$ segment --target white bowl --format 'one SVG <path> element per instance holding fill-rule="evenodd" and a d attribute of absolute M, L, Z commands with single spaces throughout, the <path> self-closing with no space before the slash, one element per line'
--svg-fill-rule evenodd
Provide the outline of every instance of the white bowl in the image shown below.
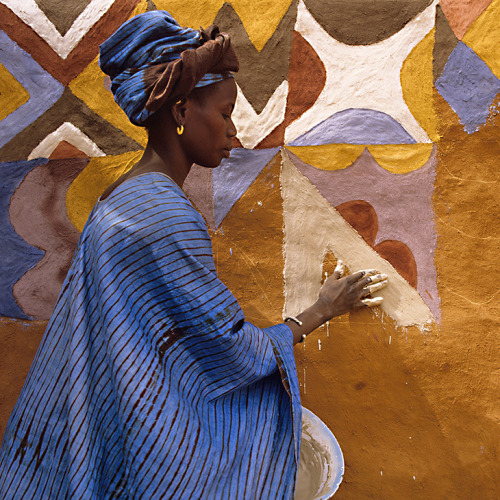
<path fill-rule="evenodd" d="M 327 500 L 336 492 L 342 480 L 344 472 L 344 461 L 341 449 L 335 437 L 322 420 L 309 410 L 303 407 L 302 426 L 302 436 L 300 452 L 299 468 L 297 478 L 295 500 Z"/>

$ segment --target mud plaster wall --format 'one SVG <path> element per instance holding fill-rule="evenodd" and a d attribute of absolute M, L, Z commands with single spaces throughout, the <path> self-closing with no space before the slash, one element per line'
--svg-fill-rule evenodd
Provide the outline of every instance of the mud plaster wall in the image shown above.
<path fill-rule="evenodd" d="M 333 430 L 344 452 L 347 472 L 336 498 L 352 499 L 369 498 L 497 498 L 499 489 L 499 412 L 498 285 L 495 279 L 500 237 L 497 230 L 500 138 L 498 108 L 500 85 L 500 0 L 380 0 L 369 2 L 358 0 L 181 1 L 97 0 L 62 2 L 55 0 L 0 0 L 0 228 L 2 243 L 0 294 L 0 433 L 16 400 L 69 265 L 74 246 L 94 202 L 107 185 L 138 161 L 146 139 L 143 131 L 131 125 L 115 105 L 106 79 L 97 66 L 98 46 L 128 17 L 152 8 L 168 9 L 184 26 L 206 26 L 214 21 L 234 36 L 242 68 L 236 79 L 240 91 L 234 116 L 240 139 L 229 160 L 213 171 L 194 167 L 183 188 L 209 224 L 219 274 L 239 300 L 249 320 L 263 326 L 280 321 L 284 313 L 296 314 L 313 300 L 325 273 L 331 273 L 338 257 L 353 271 L 360 267 L 377 267 L 391 275 L 384 308 L 339 317 L 309 336 L 295 351 L 303 402 Z"/>

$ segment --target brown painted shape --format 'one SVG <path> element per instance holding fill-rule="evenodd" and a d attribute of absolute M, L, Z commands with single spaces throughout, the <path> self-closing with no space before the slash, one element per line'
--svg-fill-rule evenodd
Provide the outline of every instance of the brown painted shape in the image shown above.
<path fill-rule="evenodd" d="M 30 54 L 41 66 L 65 86 L 76 76 L 95 58 L 99 51 L 99 45 L 109 38 L 122 23 L 128 19 L 134 8 L 141 0 L 121 0 L 115 2 L 90 30 L 69 55 L 66 59 L 62 59 L 41 37 L 4 5 L 0 3 L 0 28 L 24 50 Z"/>
<path fill-rule="evenodd" d="M 88 155 L 71 144 L 66 141 L 61 141 L 57 147 L 53 151 L 49 158 L 52 160 L 60 159 L 77 158 L 84 158 L 88 157 Z"/>
<path fill-rule="evenodd" d="M 53 24 L 60 34 L 64 36 L 77 18 L 92 0 L 35 0 L 39 7 Z"/>
<path fill-rule="evenodd" d="M 227 214 L 218 230 L 210 232 L 212 240 L 215 262 L 219 277 L 228 287 L 238 300 L 248 320 L 261 327 L 277 323 L 282 321 L 283 295 L 283 272 L 284 260 L 282 248 L 283 240 L 283 225 L 282 202 L 279 177 L 280 167 L 280 158 L 278 154 L 262 171 L 248 189 Z"/>
<path fill-rule="evenodd" d="M 254 149 L 265 149 L 282 146 L 284 143 L 284 136 L 286 128 L 285 120 L 280 124 L 258 144 Z M 285 117 L 286 120 L 286 114 Z"/>
<path fill-rule="evenodd" d="M 204 218 L 209 228 L 216 228 L 214 214 L 213 192 L 212 175 L 212 169 L 204 167 L 194 164 L 184 182 L 182 189 Z"/>
<path fill-rule="evenodd" d="M 443 11 L 446 16 L 451 27 L 458 38 L 461 39 L 469 27 L 492 2 L 492 0 L 440 0 L 440 4 Z"/>
<path fill-rule="evenodd" d="M 151 0 L 147 0 L 147 6 L 146 11 L 148 11 L 148 12 L 153 10 L 157 10 L 157 8 L 153 1 Z"/>
<path fill-rule="evenodd" d="M 335 207 L 340 214 L 360 235 L 370 247 L 374 245 L 379 228 L 378 223 L 378 217 L 375 210 L 371 204 L 363 200 L 353 200 L 339 205 Z M 417 268 L 415 259 L 411 251 L 407 245 L 397 240 L 384 240 L 373 247 L 381 257 L 387 260 L 409 284 L 415 288 L 417 287 Z"/>
<path fill-rule="evenodd" d="M 389 262 L 408 283 L 415 288 L 417 288 L 417 267 L 416 262 L 412 253 L 408 246 L 401 242 L 396 240 L 385 240 L 374 246 L 374 248 L 378 254 Z"/>
<path fill-rule="evenodd" d="M 442 10 L 439 4 L 436 9 L 435 36 L 435 42 L 433 52 L 433 81 L 435 82 L 441 74 L 450 55 L 458 43 L 458 40 L 449 24 L 447 19 Z"/>
<path fill-rule="evenodd" d="M 0 317 L 0 437 L 1 441 L 9 417 L 19 396 L 46 327 L 47 321 L 30 321 L 18 320 L 4 317 Z"/>
<path fill-rule="evenodd" d="M 297 12 L 297 0 L 294 0 L 282 19 L 274 33 L 260 52 L 256 48 L 251 41 L 238 15 L 229 3 L 225 3 L 218 13 L 214 22 L 220 27 L 221 31 L 225 31 L 231 34 L 232 42 L 237 52 L 240 63 L 240 69 L 236 76 L 236 80 L 248 101 L 257 113 L 261 113 L 273 93 L 286 78 L 288 72 L 289 60 L 292 43 L 292 34 Z"/>
<path fill-rule="evenodd" d="M 331 36 L 337 40 L 349 45 L 370 45 L 386 39 L 399 31 L 411 20 L 431 4 L 433 0 L 379 0 L 375 1 L 359 0 L 331 0 L 327 2 L 323 0 L 305 0 L 305 4 L 312 15 L 316 20 L 327 32 Z"/>
<path fill-rule="evenodd" d="M 363 238 L 369 246 L 373 246 L 379 229 L 378 222 L 378 218 L 375 210 L 371 204 L 363 200 L 355 200 L 346 202 L 335 207 L 340 214 Z"/>
<path fill-rule="evenodd" d="M 137 151 L 144 148 L 114 126 L 92 111 L 80 100 L 74 96 L 67 87 L 61 97 L 52 107 L 0 149 L 0 156 L 3 161 L 15 161 L 27 158 L 33 149 L 48 135 L 65 122 L 71 122 L 92 140 L 105 154 L 115 155 L 130 151 Z"/>
<path fill-rule="evenodd" d="M 79 237 L 79 233 L 69 220 L 66 209 L 66 193 L 70 185 L 88 163 L 89 159 L 76 158 L 65 160 L 53 160 L 32 170 L 24 179 L 15 192 L 11 200 L 10 211 L 10 220 L 15 230 L 26 242 L 45 251 L 45 255 L 36 266 L 28 271 L 13 287 L 13 293 L 16 300 L 25 313 L 38 320 L 49 319 L 70 265 Z"/>
<path fill-rule="evenodd" d="M 258 144 L 257 149 L 262 148 L 267 148 L 279 146 L 284 144 L 284 135 L 286 127 L 300 116 L 315 103 L 325 85 L 326 79 L 326 70 L 322 61 L 309 43 L 304 39 L 300 33 L 294 31 L 292 47 L 290 58 L 290 64 L 288 76 L 289 90 L 287 100 L 287 104 L 284 121 L 277 127 L 265 138 Z"/>

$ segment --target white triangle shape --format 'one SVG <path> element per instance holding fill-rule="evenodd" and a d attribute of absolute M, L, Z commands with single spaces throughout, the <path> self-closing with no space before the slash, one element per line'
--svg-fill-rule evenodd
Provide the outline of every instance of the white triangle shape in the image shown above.
<path fill-rule="evenodd" d="M 251 149 L 257 145 L 284 120 L 285 115 L 288 91 L 288 81 L 284 80 L 275 91 L 260 114 L 257 114 L 242 92 L 239 86 L 234 111 L 232 117 L 238 132 L 237 136 L 244 148 Z"/>
<path fill-rule="evenodd" d="M 37 33 L 40 37 L 44 39 L 51 47 L 62 59 L 66 59 L 71 52 L 78 44 L 95 24 L 109 9 L 116 0 L 92 0 L 76 19 L 69 30 L 62 36 L 45 14 L 39 7 L 34 0 L 2 0 L 2 3 L 6 6 Z"/>
<path fill-rule="evenodd" d="M 90 138 L 74 125 L 69 122 L 65 122 L 57 129 L 45 137 L 31 153 L 28 157 L 28 160 L 41 157 L 49 158 L 60 142 L 65 141 L 71 144 L 91 157 L 105 156 L 105 154 Z"/>

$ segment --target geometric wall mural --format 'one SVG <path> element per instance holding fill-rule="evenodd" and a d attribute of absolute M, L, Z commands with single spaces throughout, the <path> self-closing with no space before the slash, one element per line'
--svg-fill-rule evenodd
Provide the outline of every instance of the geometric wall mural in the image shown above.
<path fill-rule="evenodd" d="M 181 25 L 197 29 L 215 23 L 230 35 L 239 59 L 236 106 L 232 116 L 238 131 L 231 154 L 215 170 L 193 165 L 182 188 L 208 225 L 217 274 L 233 293 L 249 321 L 262 328 L 282 321 L 285 314 L 295 316 L 316 299 L 322 282 L 342 259 L 348 273 L 373 267 L 390 276 L 382 305 L 335 317 L 294 348 L 302 401 L 332 429 L 345 455 L 345 477 L 337 498 L 412 498 L 498 499 L 499 402 L 500 384 L 498 331 L 500 314 L 497 284 L 500 133 L 500 0 L 0 0 L 0 434 L 15 402 L 57 298 L 88 215 L 105 189 L 140 160 L 148 139 L 145 129 L 133 125 L 114 101 L 110 79 L 99 68 L 99 47 L 123 22 L 140 13 L 156 9 L 167 10 Z"/>
<path fill-rule="evenodd" d="M 236 76 L 238 95 L 234 118 L 238 131 L 237 147 L 218 169 L 211 171 L 193 167 L 184 188 L 213 231 L 223 231 L 226 217 L 266 166 L 285 148 L 291 164 L 315 187 L 315 193 L 338 211 L 352 228 L 416 290 L 437 321 L 441 315 L 434 256 L 436 244 L 432 199 L 439 137 L 432 95 L 437 90 L 458 116 L 466 131 L 473 134 L 487 119 L 491 104 L 500 90 L 499 66 L 491 57 L 472 20 L 465 38 L 457 40 L 457 23 L 448 6 L 431 0 L 405 1 L 397 13 L 389 13 L 382 1 L 363 6 L 305 0 L 279 1 L 269 7 L 265 28 L 246 2 L 208 2 L 189 11 L 181 1 L 142 1 L 136 0 L 71 2 L 59 8 L 52 2 L 29 0 L 21 4 L 12 0 L 0 2 L 0 80 L 2 84 L 0 126 L 0 157 L 3 162 L 2 219 L 13 257 L 20 264 L 3 276 L 1 314 L 15 317 L 48 318 L 83 223 L 95 200 L 108 183 L 132 166 L 146 143 L 145 131 L 130 124 L 113 101 L 108 79 L 101 73 L 97 63 L 98 47 L 126 18 L 149 9 L 167 8 L 185 25 L 214 21 L 232 34 L 242 69 Z M 497 8 L 497 3 L 478 12 L 480 26 L 491 28 Z M 42 207 L 50 187 L 51 213 Z M 356 13 L 358 24 L 351 27 L 346 21 Z"/>
<path fill-rule="evenodd" d="M 213 230 L 223 230 L 225 217 L 281 148 L 286 148 L 291 162 L 316 188 L 318 193 L 417 291 L 436 319 L 440 318 L 440 302 L 433 258 L 436 246 L 432 201 L 436 154 L 433 144 L 439 141 L 432 98 L 436 88 L 458 115 L 467 133 L 473 133 L 488 118 L 489 108 L 500 89 L 497 65 L 480 57 L 484 42 L 477 41 L 473 31 L 459 42 L 453 33 L 453 20 L 446 19 L 446 8 L 435 1 L 401 2 L 408 6 L 393 17 L 376 2 L 363 14 L 359 13 L 360 25 L 350 30 L 343 20 L 350 16 L 342 2 L 325 3 L 309 0 L 276 3 L 264 31 L 244 2 L 205 5 L 221 28 L 232 32 L 242 69 L 237 75 L 238 95 L 234 116 L 240 147 L 214 172 L 194 167 L 184 187 Z M 185 25 L 196 20 L 196 10 L 190 13 L 179 2 L 124 0 L 90 1 L 58 8 L 49 2 L 30 0 L 22 4 L 8 0 L 0 2 L 0 77 L 1 85 L 0 158 L 5 162 L 2 166 L 4 226 L 18 252 L 24 252 L 17 269 L 1 282 L 2 314 L 17 317 L 48 318 L 86 214 L 107 183 L 131 166 L 146 143 L 145 131 L 131 125 L 113 101 L 108 82 L 97 65 L 98 45 L 127 18 L 151 8 L 169 8 Z M 41 214 L 41 205 L 28 200 L 36 186 L 37 175 L 53 186 L 58 197 L 52 201 L 54 211 L 68 210 L 69 218 L 61 212 L 66 231 L 48 230 L 52 223 Z M 115 170 L 91 170 L 102 179 L 93 186 L 77 181 L 100 158 Z M 491 24 L 495 14 L 486 9 L 482 14 L 481 24 Z M 15 168 L 15 192 L 5 186 Z M 51 283 L 42 299 L 38 283 Z M 36 227 L 24 227 L 29 218 L 40 220 Z M 43 238 L 35 236 L 36 228 L 47 227 Z M 22 161 L 45 158 L 43 166 Z"/>

